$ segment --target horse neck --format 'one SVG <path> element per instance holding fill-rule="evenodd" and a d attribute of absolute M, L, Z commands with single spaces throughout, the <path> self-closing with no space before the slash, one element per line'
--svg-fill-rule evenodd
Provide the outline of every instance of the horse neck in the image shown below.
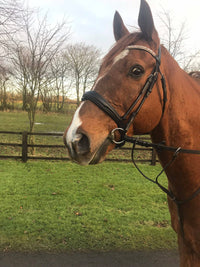
<path fill-rule="evenodd" d="M 189 76 L 186 72 L 181 69 L 173 58 L 165 52 L 162 61 L 162 71 L 165 77 L 167 86 L 168 96 L 167 105 L 163 117 L 158 125 L 151 134 L 153 142 L 159 143 L 164 141 L 167 146 L 181 147 L 188 149 L 195 149 L 200 150 L 200 136 L 199 132 L 200 126 L 200 84 L 193 78 Z M 176 188 L 180 187 L 183 180 L 186 187 L 189 182 L 188 177 L 190 177 L 191 187 L 191 193 L 196 186 L 200 184 L 200 177 L 198 177 L 194 174 L 200 172 L 200 165 L 194 167 L 194 165 L 199 159 L 199 155 L 191 155 L 181 154 L 167 171 L 167 175 L 170 179 Z M 163 166 L 164 166 L 169 162 L 172 157 L 172 153 L 165 152 L 161 153 L 158 153 L 158 155 Z M 193 167 L 193 173 L 191 173 L 191 164 Z M 182 195 L 181 191 L 179 195 Z"/>
<path fill-rule="evenodd" d="M 197 138 L 197 135 L 191 136 L 191 131 L 195 132 L 195 129 L 199 129 L 200 125 L 200 83 L 190 76 L 184 71 L 180 68 L 176 61 L 171 57 L 167 51 L 163 48 L 164 53 L 162 60 L 162 71 L 165 77 L 167 88 L 167 103 L 164 115 L 158 126 L 152 133 L 152 139 L 159 139 L 164 138 L 164 141 L 169 145 L 183 145 L 188 146 L 188 139 L 194 138 L 193 139 Z M 200 138 L 198 135 L 198 139 Z"/>

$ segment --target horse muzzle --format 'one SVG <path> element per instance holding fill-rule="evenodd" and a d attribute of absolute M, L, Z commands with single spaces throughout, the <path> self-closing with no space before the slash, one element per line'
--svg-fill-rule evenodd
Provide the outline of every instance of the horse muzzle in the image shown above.
<path fill-rule="evenodd" d="M 107 152 L 108 148 L 111 144 L 111 140 L 108 136 L 97 148 L 93 149 L 91 147 L 91 142 L 89 137 L 84 133 L 76 133 L 71 139 L 67 137 L 67 130 L 64 135 L 64 142 L 68 150 L 70 158 L 75 162 L 81 165 L 97 164 L 103 161 Z"/>
<path fill-rule="evenodd" d="M 70 158 L 74 161 L 78 163 L 83 165 L 87 165 L 89 163 L 90 159 L 90 143 L 89 139 L 86 135 L 82 133 L 78 133 L 74 134 L 74 136 L 70 138 L 67 135 L 67 131 L 66 131 L 63 138 L 65 146 L 67 147 L 69 154 Z"/>

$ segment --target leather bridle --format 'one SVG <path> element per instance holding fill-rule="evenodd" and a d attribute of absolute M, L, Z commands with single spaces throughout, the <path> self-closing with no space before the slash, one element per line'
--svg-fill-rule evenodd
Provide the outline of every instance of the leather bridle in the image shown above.
<path fill-rule="evenodd" d="M 146 81 L 143 87 L 136 98 L 128 109 L 121 117 L 116 110 L 112 106 L 108 101 L 95 91 L 89 91 L 84 94 L 82 98 L 82 101 L 88 100 L 92 102 L 108 115 L 108 116 L 114 120 L 118 127 L 112 130 L 110 137 L 113 143 L 114 143 L 118 146 L 122 146 L 125 142 L 124 137 L 143 105 L 145 101 L 151 93 L 154 86 L 157 80 L 159 72 L 161 74 L 161 78 L 163 93 L 163 97 L 162 116 L 163 116 L 167 99 L 167 94 L 165 80 L 163 75 L 160 70 L 161 56 L 161 47 L 159 47 L 157 56 L 155 52 L 148 48 L 140 45 L 133 45 L 128 47 L 125 49 L 132 50 L 137 50 L 144 51 L 150 54 L 154 58 L 156 62 L 155 66 Z M 120 132 L 121 136 L 119 141 L 115 140 L 115 133 L 116 131 Z M 138 105 L 136 108 L 137 103 Z M 133 110 L 136 107 L 134 111 Z"/>

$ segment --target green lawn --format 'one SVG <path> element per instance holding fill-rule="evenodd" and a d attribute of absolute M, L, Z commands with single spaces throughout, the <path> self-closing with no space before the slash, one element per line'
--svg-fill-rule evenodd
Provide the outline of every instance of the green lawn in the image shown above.
<path fill-rule="evenodd" d="M 131 164 L 119 163 L 105 163 L 94 166 L 80 166 L 67 162 L 30 161 L 26 164 L 13 160 L 0 160 L 0 251 L 99 251 L 145 249 L 170 249 L 176 247 L 176 237 L 170 226 L 170 219 L 165 195 L 156 186 L 145 180 L 141 176 Z M 139 166 L 153 178 L 160 170 L 160 166 L 153 167 L 146 165 Z M 163 174 L 162 179 L 166 186 L 166 178 Z"/>
<path fill-rule="evenodd" d="M 94 166 L 79 166 L 70 162 L 42 161 L 29 161 L 25 164 L 19 161 L 11 160 L 0 160 L 0 251 L 86 251 L 130 250 L 135 249 L 170 249 L 176 247 L 176 237 L 170 226 L 170 218 L 165 194 L 160 191 L 157 187 L 144 179 L 131 164 L 119 163 L 105 163 Z M 63 132 L 71 120 L 71 115 L 53 113 L 45 114 L 40 112 L 36 116 L 35 132 Z M 0 130 L 13 131 L 28 131 L 28 118 L 26 112 L 0 112 Z M 153 177 L 160 171 L 160 166 L 139 165 L 144 172 Z M 15 135 L 0 135 L 1 142 L 20 142 Z M 39 143 L 49 142 L 62 144 L 62 138 L 58 139 L 35 140 Z M 5 153 L 19 153 L 10 146 Z M 166 178 L 163 174 L 162 179 L 166 186 Z"/>
<path fill-rule="evenodd" d="M 63 132 L 68 125 L 71 119 L 72 115 L 73 114 L 55 113 L 47 113 L 38 112 L 36 115 L 35 125 L 34 130 L 36 132 Z M 0 110 L 0 130 L 9 131 L 29 131 L 29 122 L 27 112 L 1 112 Z"/>

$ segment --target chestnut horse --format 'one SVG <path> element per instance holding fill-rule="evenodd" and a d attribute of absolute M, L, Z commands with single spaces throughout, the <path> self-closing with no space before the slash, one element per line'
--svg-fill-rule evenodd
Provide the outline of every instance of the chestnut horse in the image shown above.
<path fill-rule="evenodd" d="M 115 13 L 114 22 L 114 33 L 116 44 L 105 57 L 101 66 L 98 77 L 90 93 L 85 94 L 82 102 L 77 110 L 69 127 L 64 134 L 64 140 L 72 160 L 82 165 L 99 163 L 104 160 L 106 154 L 114 148 L 118 142 L 120 143 L 124 136 L 131 137 L 139 134 L 150 133 L 152 142 L 159 144 L 164 142 L 166 147 L 174 147 L 184 149 L 185 151 L 200 150 L 200 85 L 197 80 L 181 69 L 177 63 L 160 43 L 158 34 L 155 28 L 150 8 L 145 0 L 141 0 L 138 22 L 141 31 L 129 33 L 118 12 Z M 180 257 L 180 266 L 200 266 L 200 196 L 199 192 L 200 184 L 200 155 L 188 153 L 177 153 L 172 164 L 174 152 L 169 150 L 158 149 L 158 157 L 163 167 L 169 164 L 165 171 L 168 178 L 168 187 L 172 197 L 168 197 L 169 208 L 171 216 L 172 227 L 177 232 Z M 177 203 L 182 203 L 177 209 Z"/>

